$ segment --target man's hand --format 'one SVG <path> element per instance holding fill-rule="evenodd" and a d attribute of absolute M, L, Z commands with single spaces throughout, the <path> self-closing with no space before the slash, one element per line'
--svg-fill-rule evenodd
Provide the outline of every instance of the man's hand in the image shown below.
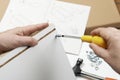
<path fill-rule="evenodd" d="M 35 32 L 38 31 L 39 31 L 47 27 L 48 25 L 48 23 L 42 23 L 44 24 L 31 25 L 23 27 L 20 27 L 13 29 L 0 33 L 0 53 L 2 53 L 13 49 L 21 46 L 34 46 L 39 42 L 33 38 L 28 35 L 30 35 Z"/>
<path fill-rule="evenodd" d="M 120 73 L 120 31 L 115 28 L 114 28 L 108 27 L 110 28 L 100 28 L 96 29 L 91 32 L 92 35 L 98 35 L 104 38 L 107 43 L 107 49 L 105 49 L 96 45 L 92 43 L 90 44 L 91 48 L 95 51 L 95 53 L 106 61 L 116 72 Z"/>

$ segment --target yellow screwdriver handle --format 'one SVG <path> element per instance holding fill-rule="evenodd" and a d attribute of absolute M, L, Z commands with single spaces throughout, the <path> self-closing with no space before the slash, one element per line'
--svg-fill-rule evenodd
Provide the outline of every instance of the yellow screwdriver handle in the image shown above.
<path fill-rule="evenodd" d="M 94 43 L 101 47 L 106 48 L 107 47 L 106 43 L 102 37 L 98 36 L 85 35 L 81 37 L 81 40 L 86 42 L 93 43 Z"/>

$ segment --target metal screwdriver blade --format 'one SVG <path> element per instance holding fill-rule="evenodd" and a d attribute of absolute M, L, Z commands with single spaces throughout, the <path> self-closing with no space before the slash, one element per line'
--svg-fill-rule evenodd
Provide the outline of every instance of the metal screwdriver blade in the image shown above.
<path fill-rule="evenodd" d="M 81 37 L 68 35 L 58 35 L 60 34 L 56 35 L 56 37 L 60 37 L 71 38 L 80 39 Z"/>

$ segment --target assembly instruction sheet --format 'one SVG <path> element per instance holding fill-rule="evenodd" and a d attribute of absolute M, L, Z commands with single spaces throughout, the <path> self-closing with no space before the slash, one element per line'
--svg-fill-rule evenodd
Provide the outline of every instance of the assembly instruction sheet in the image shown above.
<path fill-rule="evenodd" d="M 26 25 L 42 23 L 42 22 L 46 22 L 53 23 L 55 26 L 59 34 L 64 34 L 71 35 L 82 36 L 84 33 L 86 26 L 90 10 L 90 8 L 89 6 L 81 5 L 65 2 L 54 0 L 10 0 L 10 3 L 6 12 L 6 13 L 3 18 L 0 24 L 1 30 L 0 28 L 0 32 L 17 27 L 21 27 Z M 63 46 L 65 50 L 65 52 L 75 54 L 79 54 L 81 45 L 81 40 L 72 39 L 62 38 L 61 41 L 62 39 Z"/>

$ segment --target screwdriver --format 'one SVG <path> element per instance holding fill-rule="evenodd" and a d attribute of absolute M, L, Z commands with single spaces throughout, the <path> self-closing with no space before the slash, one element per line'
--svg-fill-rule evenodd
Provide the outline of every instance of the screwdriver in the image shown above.
<path fill-rule="evenodd" d="M 71 38 L 80 39 L 85 42 L 93 43 L 101 47 L 106 48 L 107 46 L 105 41 L 102 37 L 98 36 L 87 35 L 83 35 L 82 37 L 67 35 L 62 35 L 58 34 L 58 35 L 55 36 L 58 37 L 62 37 Z"/>

